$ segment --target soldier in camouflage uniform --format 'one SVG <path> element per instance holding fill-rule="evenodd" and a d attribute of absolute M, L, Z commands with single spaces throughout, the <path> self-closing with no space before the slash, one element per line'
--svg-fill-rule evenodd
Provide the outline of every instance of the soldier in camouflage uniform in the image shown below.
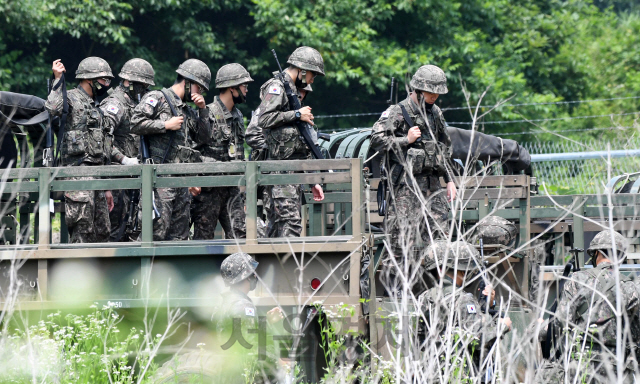
<path fill-rule="evenodd" d="M 580 367 L 572 367 L 580 370 L 579 375 L 586 375 L 586 383 L 617 382 L 634 382 L 634 374 L 633 370 L 636 346 L 640 340 L 640 296 L 637 287 L 630 278 L 616 271 L 615 265 L 624 261 L 627 243 L 624 237 L 618 233 L 610 231 L 602 231 L 593 238 L 587 251 L 593 268 L 574 272 L 565 283 L 555 316 L 547 327 L 552 326 L 551 333 L 555 334 L 558 345 L 553 346 L 566 357 L 578 359 L 574 352 L 585 349 Z M 542 384 L 565 368 L 558 362 L 552 362 L 537 379 Z M 616 353 L 619 340 L 624 349 L 623 358 L 623 378 L 617 378 L 617 367 L 620 363 Z M 548 328 L 543 328 L 540 334 L 540 341 L 546 340 Z M 618 329 L 618 320 L 622 321 L 623 329 Z M 621 311 L 616 317 L 618 304 Z M 618 331 L 622 340 L 618 339 Z"/>
<path fill-rule="evenodd" d="M 139 164 L 138 157 L 139 137 L 131 133 L 131 117 L 134 109 L 150 86 L 154 86 L 154 70 L 148 62 L 139 58 L 134 58 L 126 62 L 118 75 L 122 80 L 119 86 L 114 89 L 109 90 L 109 96 L 101 102 L 100 107 L 105 118 L 105 126 L 114 136 L 112 152 L 112 161 L 125 165 L 134 165 Z M 124 232 L 130 215 L 129 206 L 132 190 L 121 190 L 114 194 L 114 209 L 110 212 L 111 230 L 111 241 L 127 241 L 132 234 Z M 135 241 L 137 234 L 130 239 Z"/>
<path fill-rule="evenodd" d="M 460 339 L 462 346 L 466 346 L 469 354 L 473 353 L 474 363 L 478 368 L 481 356 L 486 357 L 489 350 L 500 337 L 511 329 L 511 320 L 507 317 L 498 319 L 481 310 L 481 305 L 473 294 L 464 291 L 465 286 L 469 281 L 472 275 L 484 267 L 480 254 L 474 246 L 464 241 L 449 242 L 445 240 L 435 240 L 426 250 L 424 259 L 425 269 L 431 272 L 437 284 L 419 296 L 418 303 L 421 309 L 421 333 L 425 340 L 426 348 L 438 348 L 431 353 L 438 355 L 445 355 L 447 344 L 443 342 L 442 336 L 454 331 L 450 326 L 461 331 L 466 336 Z M 494 302 L 495 292 L 491 287 L 487 287 L 483 292 L 490 302 Z M 472 345 L 477 339 L 480 343 L 479 348 Z M 460 353 L 460 359 L 466 358 L 466 353 Z"/>
<path fill-rule="evenodd" d="M 140 135 L 144 135 L 149 145 L 149 150 L 152 161 L 157 164 L 170 163 L 188 163 L 201 161 L 201 156 L 198 151 L 193 149 L 194 143 L 206 142 L 212 136 L 209 114 L 202 92 L 208 90 L 211 77 L 211 72 L 205 63 L 196 59 L 190 59 L 182 63 L 176 71 L 178 75 L 173 87 L 146 93 L 134 110 L 131 120 L 132 127 L 131 132 Z M 154 201 L 161 217 L 155 217 L 153 225 L 154 240 L 187 240 L 189 236 L 191 195 L 198 195 L 200 188 L 159 188 L 154 191 Z M 190 100 L 198 107 L 197 111 L 186 105 Z M 138 222 L 141 222 L 141 209 Z"/>
<path fill-rule="evenodd" d="M 443 236 L 448 232 L 447 221 L 449 210 L 447 199 L 452 202 L 456 195 L 456 188 L 450 176 L 449 165 L 451 154 L 451 140 L 447 132 L 445 120 L 439 107 L 434 104 L 439 95 L 447 93 L 446 76 L 440 68 L 432 65 L 426 65 L 419 68 L 410 81 L 412 91 L 406 99 L 384 111 L 379 119 L 374 125 L 371 140 L 372 148 L 385 155 L 385 166 L 389 172 L 388 188 L 390 201 L 385 220 L 385 229 L 392 255 L 396 260 L 395 264 L 391 258 L 387 258 L 384 263 L 386 277 L 392 289 L 398 284 L 396 264 L 402 272 L 406 261 L 412 269 L 416 257 L 432 240 Z M 446 191 L 441 188 L 439 177 L 443 177 L 447 185 Z M 410 126 L 404 117 L 403 112 L 409 115 L 414 126 Z"/>
<path fill-rule="evenodd" d="M 110 67 L 106 61 L 97 57 L 90 57 L 81 61 L 76 71 L 76 77 L 80 82 L 78 87 L 67 92 L 69 112 L 67 116 L 61 144 L 61 166 L 80 166 L 84 167 L 108 164 L 110 160 L 112 137 L 109 126 L 105 122 L 103 115 L 95 103 L 96 97 L 103 95 L 108 89 L 113 76 Z M 66 191 L 65 195 L 65 220 L 69 230 L 71 243 L 107 242 L 109 238 L 110 229 L 109 212 L 113 207 L 113 199 L 110 191 Z M 60 80 L 66 70 L 60 60 L 55 60 L 52 67 L 55 79 L 52 92 L 48 96 L 45 106 L 52 116 L 61 116 L 63 111 L 63 95 Z M 70 178 L 73 180 L 94 180 L 91 176 Z"/>
<path fill-rule="evenodd" d="M 245 102 L 249 83 L 253 81 L 248 71 L 241 64 L 234 63 L 225 65 L 218 70 L 215 82 L 220 94 L 208 105 L 210 122 L 213 134 L 208 141 L 197 147 L 203 156 L 214 161 L 219 161 L 223 162 L 244 160 L 244 120 L 242 114 L 236 105 Z M 238 187 L 205 187 L 200 194 L 194 197 L 191 206 L 191 220 L 194 226 L 194 239 L 213 239 L 218 220 L 219 220 L 227 239 L 246 237 L 245 214 L 244 209 L 245 197 Z"/>
<path fill-rule="evenodd" d="M 303 107 L 296 111 L 290 109 L 282 81 L 275 77 L 262 85 L 260 95 L 262 102 L 252 118 L 252 125 L 263 129 L 269 160 L 282 160 L 309 159 L 311 153 L 302 140 L 294 122 L 298 120 L 306 122 L 313 125 L 313 115 L 309 106 Z M 301 216 L 302 188 L 298 185 L 274 185 L 266 188 L 265 192 L 269 194 L 268 225 L 267 233 L 268 237 L 299 237 L 302 230 Z M 292 54 L 287 62 L 290 66 L 284 71 L 285 78 L 292 90 L 297 93 L 299 88 L 303 88 L 314 82 L 314 78 L 318 75 L 324 76 L 324 63 L 322 57 L 318 51 L 309 47 L 299 47 Z M 317 184 L 312 187 L 314 200 L 319 201 L 324 199 L 322 187 Z"/>

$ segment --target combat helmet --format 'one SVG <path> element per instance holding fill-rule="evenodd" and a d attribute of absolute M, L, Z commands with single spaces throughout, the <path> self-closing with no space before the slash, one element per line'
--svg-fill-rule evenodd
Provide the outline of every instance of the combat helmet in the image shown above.
<path fill-rule="evenodd" d="M 433 65 L 424 65 L 419 68 L 413 76 L 410 82 L 410 87 L 415 90 L 423 91 L 438 94 L 444 94 L 448 93 L 448 90 L 446 82 L 446 75 L 442 69 Z"/>
<path fill-rule="evenodd" d="M 510 247 L 515 245 L 518 229 L 515 224 L 499 216 L 487 216 L 478 223 L 474 232 L 471 242 L 476 245 L 480 245 L 480 240 L 482 237 L 484 245 L 493 244 L 498 244 Z"/>
<path fill-rule="evenodd" d="M 197 59 L 188 59 L 180 65 L 176 72 L 183 77 L 196 83 L 204 88 L 208 91 L 211 78 L 211 72 L 208 66 L 203 62 Z"/>
<path fill-rule="evenodd" d="M 76 79 L 94 79 L 107 77 L 108 78 L 114 78 L 113 74 L 109 65 L 104 59 L 97 57 L 87 57 L 80 62 L 76 71 Z"/>
<path fill-rule="evenodd" d="M 291 55 L 288 60 L 287 63 L 301 69 L 314 72 L 323 76 L 325 76 L 324 69 L 324 63 L 323 59 L 321 55 L 316 49 L 306 46 L 302 46 L 297 48 Z"/>
<path fill-rule="evenodd" d="M 243 84 L 254 81 L 251 77 L 248 71 L 241 65 L 237 63 L 233 63 L 222 66 L 217 72 L 215 82 L 216 88 L 218 89 L 234 87 Z"/>
<path fill-rule="evenodd" d="M 126 62 L 123 66 L 118 76 L 122 79 L 127 80 L 131 82 L 136 82 L 145 84 L 151 86 L 155 86 L 154 79 L 155 71 L 150 63 L 143 59 L 138 58 L 134 58 Z"/>
<path fill-rule="evenodd" d="M 477 249 L 471 244 L 465 241 L 460 240 L 453 242 L 446 240 L 436 240 L 426 249 L 425 266 L 426 271 L 436 268 L 442 268 L 445 264 L 448 269 L 456 269 L 463 271 L 473 271 L 480 268 L 482 262 L 481 257 Z"/>
<path fill-rule="evenodd" d="M 240 282 L 254 273 L 258 265 L 258 263 L 253 257 L 246 253 L 238 252 L 226 257 L 221 264 L 221 274 L 226 285 L 229 286 Z"/>
<path fill-rule="evenodd" d="M 595 257 L 596 251 L 600 250 L 602 251 L 613 250 L 615 242 L 615 248 L 618 254 L 622 256 L 626 251 L 628 244 L 625 238 L 621 234 L 617 232 L 613 232 L 606 230 L 598 233 L 593 239 L 590 244 L 589 248 L 587 249 L 587 253 L 595 262 Z M 613 243 L 612 240 L 612 233 L 613 235 Z"/>

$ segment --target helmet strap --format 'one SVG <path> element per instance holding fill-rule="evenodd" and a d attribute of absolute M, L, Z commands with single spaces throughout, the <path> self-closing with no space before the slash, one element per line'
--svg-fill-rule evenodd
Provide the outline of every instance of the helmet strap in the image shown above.
<path fill-rule="evenodd" d="M 187 79 L 185 79 L 184 94 L 183 100 L 188 102 L 192 101 L 191 96 L 191 82 Z"/>
<path fill-rule="evenodd" d="M 103 95 L 108 91 L 110 87 L 102 84 L 96 79 L 92 79 L 91 82 L 91 86 L 94 99 L 95 98 Z"/>
<path fill-rule="evenodd" d="M 295 84 L 297 88 L 303 88 L 307 86 L 306 79 L 306 75 L 307 71 L 303 69 L 299 69 L 298 75 L 295 81 Z"/>

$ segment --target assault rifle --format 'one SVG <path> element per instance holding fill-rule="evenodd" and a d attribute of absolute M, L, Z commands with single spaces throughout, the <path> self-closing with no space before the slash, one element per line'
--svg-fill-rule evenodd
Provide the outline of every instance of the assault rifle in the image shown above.
<path fill-rule="evenodd" d="M 389 189 L 387 184 L 389 175 L 388 176 L 388 171 L 385 166 L 387 162 L 388 163 L 386 155 L 381 163 L 381 167 L 380 171 L 381 177 L 377 192 L 378 215 L 384 217 L 386 213 L 388 197 L 388 191 Z M 393 100 L 394 90 L 396 84 L 394 76 L 391 79 L 390 93 L 390 97 L 387 101 L 387 105 L 390 106 L 393 104 Z"/>
<path fill-rule="evenodd" d="M 313 139 L 312 127 L 306 122 L 298 120 L 294 123 L 304 141 L 311 151 L 314 158 L 317 159 L 324 159 L 323 155 Z M 290 109 L 296 111 L 301 108 L 301 103 L 297 96 L 292 90 L 285 76 L 278 59 L 275 49 L 271 49 L 279 69 L 279 74 L 275 75 L 283 82 L 285 93 L 287 97 Z"/>
<path fill-rule="evenodd" d="M 43 151 L 42 163 L 44 167 L 52 167 L 54 160 L 54 139 L 53 124 L 54 118 L 49 113 L 48 121 L 48 125 L 45 134 L 45 147 Z M 52 88 L 52 84 L 51 79 L 47 79 L 47 96 L 51 93 Z"/>

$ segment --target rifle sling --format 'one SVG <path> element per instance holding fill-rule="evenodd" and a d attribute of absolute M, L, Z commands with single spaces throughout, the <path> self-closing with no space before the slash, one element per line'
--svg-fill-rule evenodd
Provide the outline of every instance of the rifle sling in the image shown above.
<path fill-rule="evenodd" d="M 163 156 L 162 161 L 161 163 L 164 164 L 168 155 L 174 140 L 176 131 L 175 130 L 171 132 L 171 135 L 170 140 L 168 145 Z M 172 101 L 168 96 L 163 90 L 160 90 L 168 104 L 172 113 L 174 117 L 178 116 L 177 111 L 176 111 Z M 184 125 L 184 120 L 183 123 Z"/>
<path fill-rule="evenodd" d="M 57 139 L 58 141 L 56 150 L 54 154 L 54 161 L 53 166 L 56 167 L 61 157 L 61 151 L 62 143 L 64 139 L 64 131 L 69 108 L 67 94 L 66 84 L 64 72 L 57 84 L 52 87 L 52 91 L 56 90 L 60 87 L 62 87 L 61 91 L 63 100 L 63 108 L 60 120 L 58 131 L 58 135 Z"/>

